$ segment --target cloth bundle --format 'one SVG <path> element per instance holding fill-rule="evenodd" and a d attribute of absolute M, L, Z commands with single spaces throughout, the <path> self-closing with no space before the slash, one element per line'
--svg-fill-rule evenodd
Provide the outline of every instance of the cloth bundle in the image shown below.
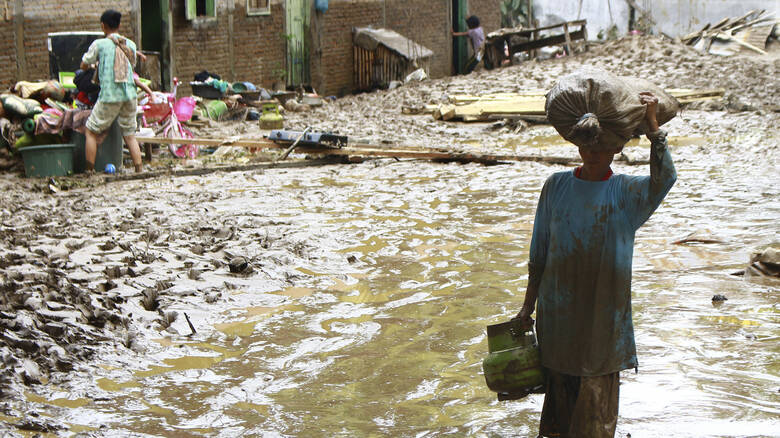
<path fill-rule="evenodd" d="M 0 101 L 2 104 L 4 112 L 16 116 L 24 118 L 27 117 L 32 117 L 43 112 L 41 105 L 38 101 L 31 99 L 27 99 L 11 94 L 2 94 L 0 97 Z"/>
<path fill-rule="evenodd" d="M 656 114 L 659 126 L 671 120 L 679 111 L 679 104 L 676 99 L 654 84 L 644 79 L 629 77 L 620 77 L 600 69 L 584 69 L 560 79 L 547 95 L 545 108 L 548 120 L 563 138 L 580 147 L 603 150 L 622 148 L 632 136 L 646 133 L 645 119 L 646 107 L 640 102 L 639 93 L 647 91 L 652 93 L 659 101 Z"/>

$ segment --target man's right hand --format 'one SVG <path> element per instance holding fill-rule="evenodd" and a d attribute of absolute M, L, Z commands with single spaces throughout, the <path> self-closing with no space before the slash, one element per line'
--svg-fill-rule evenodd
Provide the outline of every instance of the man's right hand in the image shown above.
<path fill-rule="evenodd" d="M 532 306 L 528 306 L 524 305 L 521 310 L 514 319 L 520 319 L 522 324 L 523 328 L 527 329 L 531 329 L 533 327 L 534 321 L 531 316 L 535 310 Z"/>

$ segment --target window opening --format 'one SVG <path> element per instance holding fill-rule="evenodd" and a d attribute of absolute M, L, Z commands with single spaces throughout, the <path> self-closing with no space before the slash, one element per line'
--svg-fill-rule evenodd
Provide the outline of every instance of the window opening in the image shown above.
<path fill-rule="evenodd" d="M 247 15 L 270 15 L 270 0 L 246 0 Z"/>

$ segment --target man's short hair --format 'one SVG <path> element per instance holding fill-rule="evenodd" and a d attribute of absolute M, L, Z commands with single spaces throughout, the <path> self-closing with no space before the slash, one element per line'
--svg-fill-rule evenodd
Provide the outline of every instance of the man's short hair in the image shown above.
<path fill-rule="evenodd" d="M 469 29 L 474 29 L 479 27 L 480 25 L 480 21 L 478 17 L 474 15 L 472 15 L 466 19 L 467 27 L 468 25 Z"/>
<path fill-rule="evenodd" d="M 121 19 L 121 13 L 115 10 L 109 9 L 104 12 L 101 16 L 100 21 L 105 24 L 108 28 L 113 29 L 118 29 L 120 25 Z"/>

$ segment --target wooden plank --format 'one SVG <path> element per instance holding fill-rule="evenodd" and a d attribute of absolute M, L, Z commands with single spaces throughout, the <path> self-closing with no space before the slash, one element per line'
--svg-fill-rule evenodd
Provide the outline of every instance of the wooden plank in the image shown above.
<path fill-rule="evenodd" d="M 527 36 L 534 32 L 540 32 L 540 31 L 552 29 L 563 26 L 564 24 L 570 26 L 579 26 L 581 27 L 586 25 L 587 21 L 585 20 L 576 20 L 574 21 L 563 22 L 542 27 L 538 27 L 529 29 L 525 29 L 517 34 L 523 34 Z"/>
<path fill-rule="evenodd" d="M 555 35 L 552 36 L 534 40 L 512 46 L 510 50 L 511 53 L 521 52 L 553 45 L 559 45 L 566 42 L 566 35 Z M 585 33 L 583 29 L 570 33 L 570 40 L 579 40 L 585 38 Z"/>
<path fill-rule="evenodd" d="M 309 160 L 301 160 L 277 163 L 268 162 L 247 164 L 243 165 L 233 165 L 209 167 L 190 169 L 164 170 L 136 173 L 120 174 L 103 177 L 106 183 L 164 177 L 198 176 L 218 172 L 234 172 L 267 169 L 278 168 L 298 168 L 337 164 L 348 164 L 348 161 L 339 156 L 332 156 L 319 159 Z"/>
<path fill-rule="evenodd" d="M 191 144 L 201 146 L 235 146 L 259 148 L 282 148 L 279 144 L 267 139 L 220 139 L 198 138 L 189 139 L 179 138 L 149 137 L 138 136 L 135 139 L 140 143 L 165 144 Z"/>
<path fill-rule="evenodd" d="M 565 45 L 564 45 L 567 56 L 572 54 L 572 48 L 571 37 L 569 31 L 568 24 L 564 22 L 563 28 L 565 40 Z"/>
<path fill-rule="evenodd" d="M 502 162 L 523 161 L 531 161 L 561 164 L 571 164 L 580 162 L 579 158 L 565 157 L 547 157 L 536 155 L 485 154 L 465 151 L 454 151 L 441 148 L 424 148 L 411 146 L 389 147 L 384 147 L 365 144 L 355 144 L 347 147 L 339 148 L 305 145 L 298 146 L 300 151 L 310 154 L 320 154 L 340 156 L 367 156 L 455 161 L 462 162 L 473 162 L 487 164 L 494 164 Z M 138 142 L 153 143 L 165 143 L 209 145 L 219 145 L 227 143 L 227 140 L 213 139 L 171 139 L 152 137 L 138 137 Z M 284 142 L 276 143 L 266 139 L 246 139 L 229 142 L 232 146 L 275 148 L 279 149 L 288 147 L 291 142 Z M 647 164 L 647 161 L 630 161 L 620 158 L 615 161 L 624 161 L 628 164 Z"/>
<path fill-rule="evenodd" d="M 767 52 L 751 44 L 734 37 L 722 32 L 720 32 L 715 35 L 715 38 L 722 39 L 733 42 L 739 45 L 766 56 Z"/>
<path fill-rule="evenodd" d="M 500 93 L 484 95 L 453 95 L 449 98 L 451 103 L 456 105 L 454 118 L 466 118 L 471 121 L 490 119 L 492 115 L 500 114 L 504 116 L 512 115 L 545 116 L 544 108 L 546 99 L 546 91 L 540 90 L 518 93 Z M 726 93 L 724 88 L 694 90 L 696 89 L 679 89 L 671 88 L 665 90 L 671 95 L 678 99 L 682 103 L 701 100 L 721 98 Z M 439 115 L 443 116 L 442 105 L 429 105 L 418 108 L 402 108 L 403 114 L 433 114 L 438 111 Z"/>

